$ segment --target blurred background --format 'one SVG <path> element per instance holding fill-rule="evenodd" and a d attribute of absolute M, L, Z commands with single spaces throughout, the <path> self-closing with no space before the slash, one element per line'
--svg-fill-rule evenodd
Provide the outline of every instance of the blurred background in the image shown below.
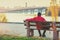
<path fill-rule="evenodd" d="M 35 17 L 38 12 L 41 12 L 42 13 L 42 15 L 47 21 L 52 21 L 52 18 L 51 18 L 51 12 L 49 11 L 49 8 L 51 8 L 51 5 L 53 2 L 52 0 L 0 0 L 0 22 L 12 22 L 12 23 L 0 23 L 0 31 L 2 34 L 17 34 L 17 35 L 25 35 L 26 36 L 26 29 L 25 29 L 26 27 L 24 26 L 24 24 L 20 24 L 20 23 L 23 23 L 24 20 L 28 18 L 32 18 L 32 17 Z M 56 9 L 59 9 L 58 11 L 59 11 L 59 14 L 58 15 L 59 15 L 58 17 L 58 21 L 60 21 L 60 11 L 59 10 L 60 10 L 60 0 L 56 0 L 56 2 L 55 2 L 57 5 Z M 52 37 L 52 32 L 49 32 L 47 31 L 46 35 L 47 34 L 47 37 Z M 38 36 L 38 34 L 37 31 L 35 31 L 35 35 Z M 48 12 L 47 12 L 47 9 L 48 9 Z M 15 26 L 13 26 L 14 24 Z M 48 36 L 48 35 L 50 35 L 50 36 Z M 16 26 L 18 26 L 16 27 Z M 49 33 L 51 33 L 49 34 Z M 54 6 L 54 5 L 53 5 Z M 57 8 L 58 7 L 58 8 Z M 52 10 L 52 9 L 51 9 Z M 19 23 L 19 24 L 18 23 Z M 50 35 L 51 34 L 51 35 Z"/>

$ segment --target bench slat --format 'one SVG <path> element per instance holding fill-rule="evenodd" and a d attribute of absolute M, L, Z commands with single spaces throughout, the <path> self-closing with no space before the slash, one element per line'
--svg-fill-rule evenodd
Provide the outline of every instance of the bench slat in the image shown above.
<path fill-rule="evenodd" d="M 38 22 L 40 24 L 45 25 L 47 27 L 52 27 L 52 22 Z M 36 23 L 38 23 L 34 21 L 29 21 L 29 26 L 33 26 L 31 27 L 36 26 Z M 60 22 L 55 22 L 55 26 L 58 28 L 60 28 Z M 24 25 L 27 26 L 26 24 L 28 23 L 25 21 L 24 20 Z"/>

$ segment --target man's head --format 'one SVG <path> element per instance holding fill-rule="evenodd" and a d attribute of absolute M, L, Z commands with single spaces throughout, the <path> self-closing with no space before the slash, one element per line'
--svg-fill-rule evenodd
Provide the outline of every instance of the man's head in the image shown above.
<path fill-rule="evenodd" d="M 40 16 L 41 16 L 41 13 L 39 11 L 37 15 Z"/>

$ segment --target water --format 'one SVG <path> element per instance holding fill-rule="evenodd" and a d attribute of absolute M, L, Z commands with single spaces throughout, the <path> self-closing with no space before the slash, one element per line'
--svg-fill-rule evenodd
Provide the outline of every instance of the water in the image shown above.
<path fill-rule="evenodd" d="M 24 25 L 23 24 L 19 24 L 7 23 L 0 23 L 0 33 L 5 34 L 17 35 L 21 35 L 24 36 L 22 35 L 26 36 L 26 30 Z"/>
<path fill-rule="evenodd" d="M 27 33 L 25 28 L 27 27 L 23 25 L 25 24 L 21 24 L 9 23 L 0 23 L 0 34 L 6 34 L 13 35 L 26 36 L 26 32 Z M 53 38 L 53 32 L 51 31 L 47 31 L 46 33 L 46 37 L 49 38 Z M 38 31 L 36 30 L 34 30 L 34 36 L 39 36 Z M 43 32 L 43 30 L 40 31 Z"/>

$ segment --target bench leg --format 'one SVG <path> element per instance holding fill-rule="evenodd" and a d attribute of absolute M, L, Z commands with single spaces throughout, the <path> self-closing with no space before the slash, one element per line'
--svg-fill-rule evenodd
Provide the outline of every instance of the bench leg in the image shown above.
<path fill-rule="evenodd" d="M 30 37 L 30 29 L 27 29 L 27 36 Z"/>
<path fill-rule="evenodd" d="M 27 35 L 28 37 L 32 37 L 34 34 L 34 30 L 32 29 L 27 29 Z"/>
<path fill-rule="evenodd" d="M 34 36 L 34 30 L 32 28 L 30 31 L 30 36 Z"/>
<path fill-rule="evenodd" d="M 53 31 L 53 40 L 59 40 L 59 31 Z"/>

